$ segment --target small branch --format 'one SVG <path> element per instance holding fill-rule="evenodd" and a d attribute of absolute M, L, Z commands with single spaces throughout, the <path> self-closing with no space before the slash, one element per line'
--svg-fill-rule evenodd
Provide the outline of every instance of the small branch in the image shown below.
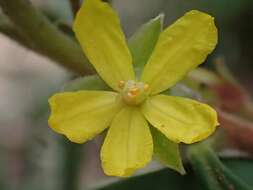
<path fill-rule="evenodd" d="M 80 1 L 78 0 L 69 0 L 70 5 L 72 10 L 73 18 L 74 18 L 80 7 Z"/>
<path fill-rule="evenodd" d="M 28 39 L 32 42 L 36 51 L 43 55 L 44 55 L 57 62 L 61 65 L 67 68 L 76 73 L 81 74 L 89 74 L 93 72 L 93 71 L 88 64 L 88 60 L 84 56 L 82 51 L 79 45 L 69 37 L 60 31 L 52 24 L 48 20 L 48 19 L 38 12 L 31 4 L 29 0 L 0 0 L 0 5 L 4 12 L 19 31 Z"/>
<path fill-rule="evenodd" d="M 34 48 L 31 41 L 22 34 L 8 19 L 4 17 L 0 17 L 0 33 L 4 34 L 6 36 L 15 41 L 21 45 L 26 47 L 27 48 L 32 49 Z"/>

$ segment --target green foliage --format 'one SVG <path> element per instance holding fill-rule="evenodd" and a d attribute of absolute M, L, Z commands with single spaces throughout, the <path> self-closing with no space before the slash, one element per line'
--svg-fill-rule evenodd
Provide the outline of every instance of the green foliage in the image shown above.
<path fill-rule="evenodd" d="M 64 91 L 70 91 L 87 90 L 108 90 L 109 88 L 107 84 L 97 75 L 93 75 L 91 76 L 81 77 L 71 81 L 64 86 Z"/>
<path fill-rule="evenodd" d="M 253 169 L 253 164 L 251 159 L 235 158 L 226 158 L 224 163 L 223 161 L 223 163 L 224 165 L 231 170 L 232 170 L 235 175 L 238 176 L 248 184 L 252 187 L 253 187 L 252 173 Z"/>
<path fill-rule="evenodd" d="M 212 189 L 219 190 L 228 190 L 233 189 L 248 190 L 253 189 L 239 177 L 237 176 L 221 162 L 215 154 L 210 147 L 202 143 L 203 144 L 200 144 L 194 145 L 190 147 L 189 152 L 190 161 L 196 174 L 197 180 L 198 178 L 200 182 L 205 189 L 210 190 L 214 190 Z"/>
<path fill-rule="evenodd" d="M 98 188 L 94 188 L 94 189 L 99 190 L 114 190 L 118 189 L 123 190 L 169 190 L 167 189 L 176 190 L 183 190 L 188 189 L 188 190 L 192 189 L 197 190 L 201 190 L 201 188 L 199 184 L 194 177 L 193 173 L 189 171 L 188 175 L 183 176 L 171 170 L 165 169 L 158 171 L 147 174 L 134 177 L 111 184 L 110 185 Z"/>
<path fill-rule="evenodd" d="M 221 160 L 219 165 L 222 165 L 222 167 L 226 167 L 229 172 L 233 174 L 231 175 L 235 177 L 234 173 L 237 177 L 233 179 L 237 181 L 232 181 L 235 186 L 224 186 L 220 187 L 213 184 L 207 187 L 207 184 L 203 184 L 202 178 L 198 178 L 200 174 L 204 178 L 209 178 L 210 169 L 214 168 L 206 163 L 199 168 L 203 170 L 201 174 L 197 173 L 194 173 L 192 169 L 188 165 L 187 170 L 187 174 L 183 176 L 169 169 L 165 169 L 158 171 L 138 176 L 133 177 L 113 183 L 103 187 L 92 188 L 98 190 L 113 190 L 117 189 L 124 190 L 143 190 L 141 189 L 150 190 L 165 190 L 169 189 L 176 190 L 209 190 L 207 189 L 218 190 L 220 189 L 225 190 L 229 190 L 236 189 L 240 190 L 249 189 L 253 189 L 244 183 L 239 186 L 237 182 L 242 183 L 242 179 L 247 183 L 253 186 L 252 178 L 253 164 L 250 160 L 245 159 L 231 158 L 225 158 Z M 202 155 L 196 155 L 203 159 Z M 231 180 L 231 178 L 226 178 L 226 180 Z M 208 180 L 212 181 L 214 178 Z M 219 180 L 216 177 L 215 180 Z M 227 174 L 224 175 L 227 176 Z"/>
<path fill-rule="evenodd" d="M 178 144 L 171 141 L 160 132 L 156 129 L 153 127 L 151 127 L 152 137 L 153 137 L 154 149 L 154 153 L 161 162 L 167 166 L 167 167 L 175 170 L 182 174 L 185 174 L 185 171 L 182 162 L 179 149 L 179 145 Z"/>
<path fill-rule="evenodd" d="M 141 74 L 139 72 L 143 70 L 143 68 L 147 62 L 155 46 L 163 26 L 163 19 L 164 15 L 162 14 L 155 18 L 145 24 L 142 25 L 132 36 L 129 40 L 128 42 L 129 48 L 132 54 L 133 59 L 133 63 L 135 67 L 137 74 Z"/>

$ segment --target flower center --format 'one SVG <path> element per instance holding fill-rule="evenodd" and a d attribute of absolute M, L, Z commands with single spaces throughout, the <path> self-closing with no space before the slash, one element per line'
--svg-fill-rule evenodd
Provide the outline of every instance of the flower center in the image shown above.
<path fill-rule="evenodd" d="M 124 102 L 129 105 L 138 105 L 142 103 L 147 97 L 149 93 L 150 89 L 149 90 L 149 85 L 142 82 L 140 82 L 132 80 L 127 80 L 129 81 L 119 81 L 119 86 L 121 90 L 121 96 Z"/>

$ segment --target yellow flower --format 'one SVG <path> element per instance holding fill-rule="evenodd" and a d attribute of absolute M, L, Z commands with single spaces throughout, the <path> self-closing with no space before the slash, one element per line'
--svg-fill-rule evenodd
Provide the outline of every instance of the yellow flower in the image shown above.
<path fill-rule="evenodd" d="M 202 63 L 217 44 L 217 30 L 212 16 L 195 10 L 189 12 L 161 33 L 155 48 L 140 77 L 136 78 L 133 67 L 131 54 L 129 50 L 117 16 L 113 9 L 106 3 L 99 0 L 86 0 L 76 17 L 74 25 L 74 31 L 86 55 L 100 76 L 114 91 L 89 91 L 85 90 L 74 92 L 66 92 L 56 94 L 50 98 L 51 114 L 49 121 L 50 127 L 57 132 L 66 135 L 71 142 L 83 143 L 99 134 L 108 127 L 110 127 L 101 150 L 101 157 L 103 169 L 107 175 L 118 176 L 129 176 L 136 170 L 144 166 L 151 160 L 153 152 L 153 142 L 149 127 L 155 127 L 169 139 L 177 143 L 183 142 L 189 144 L 205 139 L 214 132 L 217 124 L 217 113 L 207 105 L 187 98 L 168 96 L 158 94 L 173 86 L 190 70 Z"/>

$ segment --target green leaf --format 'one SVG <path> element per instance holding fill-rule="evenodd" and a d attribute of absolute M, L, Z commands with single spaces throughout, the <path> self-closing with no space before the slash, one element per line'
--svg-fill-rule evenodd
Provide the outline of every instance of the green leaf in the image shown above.
<path fill-rule="evenodd" d="M 201 185 L 202 182 L 197 174 L 193 173 L 193 171 L 189 166 L 186 166 L 187 174 L 183 176 L 169 169 L 165 169 L 158 171 L 121 180 L 117 181 L 117 182 L 97 185 L 97 184 L 91 189 L 96 190 L 113 190 L 117 189 L 124 190 L 143 190 L 141 189 L 150 190 L 169 190 L 167 189 L 176 190 L 207 190 L 207 188 L 203 188 Z M 241 178 L 246 182 L 251 185 L 251 189 L 253 189 L 252 173 L 253 169 L 253 161 L 248 159 L 227 158 L 220 159 L 224 165 L 230 169 L 233 173 L 237 175 L 237 178 Z M 202 167 L 205 171 L 206 179 L 209 174 L 210 166 L 208 165 L 203 165 Z M 216 189 L 215 185 L 208 189 L 217 190 L 220 188 Z M 200 159 L 202 155 L 197 154 Z M 234 189 L 244 190 L 240 188 L 236 188 Z M 225 190 L 230 190 L 231 188 Z"/>
<path fill-rule="evenodd" d="M 92 76 L 81 77 L 71 81 L 65 84 L 64 89 L 64 91 L 70 91 L 87 90 L 108 90 L 110 89 L 107 85 L 100 77 L 96 75 L 92 75 Z"/>
<path fill-rule="evenodd" d="M 173 171 L 173 170 L 164 169 L 159 171 L 158 171 L 125 179 L 112 183 L 105 185 L 96 186 L 90 189 L 95 190 L 169 190 L 202 190 L 200 187 L 199 183 L 195 180 L 193 173 L 189 171 L 187 174 L 189 174 L 183 176 Z"/>
<path fill-rule="evenodd" d="M 140 73 L 147 62 L 149 58 L 152 53 L 162 29 L 163 23 L 163 19 L 164 15 L 160 13 L 160 15 L 146 23 L 141 26 L 133 35 L 129 40 L 128 43 L 133 59 L 133 63 L 136 69 L 137 74 L 141 74 Z"/>
<path fill-rule="evenodd" d="M 196 173 L 196 177 L 200 179 L 199 180 L 204 188 L 208 190 L 228 190 L 232 189 L 249 190 L 253 188 L 248 185 L 250 184 L 245 183 L 241 178 L 234 174 L 234 172 L 225 166 L 218 158 L 211 148 L 207 145 L 203 143 L 199 143 L 199 144 L 194 145 L 189 148 L 189 158 L 192 165 Z"/>
<path fill-rule="evenodd" d="M 164 135 L 159 131 L 153 127 L 151 127 L 151 131 L 153 139 L 154 147 L 154 153 L 155 155 L 158 159 L 159 160 L 169 168 L 173 169 L 177 171 L 181 174 L 185 174 L 185 172 L 181 158 L 178 144 L 171 141 Z"/>
<path fill-rule="evenodd" d="M 232 170 L 235 175 L 240 177 L 242 179 L 248 184 L 252 187 L 253 187 L 252 173 L 253 169 L 253 161 L 252 159 L 240 158 L 224 158 L 226 159 L 222 159 L 224 165 L 231 170 Z"/>

